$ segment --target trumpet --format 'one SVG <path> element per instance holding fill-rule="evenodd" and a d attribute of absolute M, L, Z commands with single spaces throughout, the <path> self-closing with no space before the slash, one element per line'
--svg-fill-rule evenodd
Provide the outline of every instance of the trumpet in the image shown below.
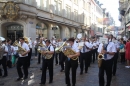
<path fill-rule="evenodd" d="M 18 46 L 18 48 L 17 52 L 21 54 L 22 54 L 27 51 L 21 47 L 21 46 L 17 41 L 17 39 L 13 44 L 13 46 Z"/>
<path fill-rule="evenodd" d="M 70 46 L 66 46 L 67 49 L 63 51 L 64 55 L 66 56 L 76 54 L 76 52 L 72 50 Z M 79 58 L 77 57 L 74 57 L 70 59 L 74 60 L 77 60 Z M 64 46 L 64 48 L 65 48 L 65 47 Z"/>

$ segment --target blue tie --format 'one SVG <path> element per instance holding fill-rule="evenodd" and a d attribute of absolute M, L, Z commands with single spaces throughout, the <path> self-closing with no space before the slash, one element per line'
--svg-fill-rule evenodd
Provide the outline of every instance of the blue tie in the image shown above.
<path fill-rule="evenodd" d="M 107 43 L 104 47 L 104 50 L 108 51 L 107 50 L 107 45 L 108 45 Z M 107 59 L 107 54 L 104 54 L 104 59 Z"/>
<path fill-rule="evenodd" d="M 85 53 L 85 46 L 83 46 L 83 53 Z"/>

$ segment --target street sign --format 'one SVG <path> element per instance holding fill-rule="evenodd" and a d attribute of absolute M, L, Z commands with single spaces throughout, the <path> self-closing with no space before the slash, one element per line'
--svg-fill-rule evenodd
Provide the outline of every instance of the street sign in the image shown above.
<path fill-rule="evenodd" d="M 57 30 L 59 28 L 56 27 L 52 27 L 52 30 Z"/>

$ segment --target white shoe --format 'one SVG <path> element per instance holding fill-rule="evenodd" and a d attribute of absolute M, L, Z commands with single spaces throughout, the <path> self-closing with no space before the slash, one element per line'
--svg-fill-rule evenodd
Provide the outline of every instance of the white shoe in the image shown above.
<path fill-rule="evenodd" d="M 130 66 L 125 66 L 125 68 L 130 68 Z"/>

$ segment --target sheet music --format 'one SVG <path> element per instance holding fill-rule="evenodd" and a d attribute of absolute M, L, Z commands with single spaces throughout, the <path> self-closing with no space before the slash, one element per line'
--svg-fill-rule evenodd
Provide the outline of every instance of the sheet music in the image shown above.
<path fill-rule="evenodd" d="M 48 50 L 44 47 L 41 47 L 40 49 L 41 51 L 45 51 Z"/>
<path fill-rule="evenodd" d="M 100 43 L 107 44 L 108 42 L 108 38 L 106 38 L 100 37 L 99 42 Z"/>
<path fill-rule="evenodd" d="M 84 46 L 84 42 L 79 42 L 79 46 Z"/>

